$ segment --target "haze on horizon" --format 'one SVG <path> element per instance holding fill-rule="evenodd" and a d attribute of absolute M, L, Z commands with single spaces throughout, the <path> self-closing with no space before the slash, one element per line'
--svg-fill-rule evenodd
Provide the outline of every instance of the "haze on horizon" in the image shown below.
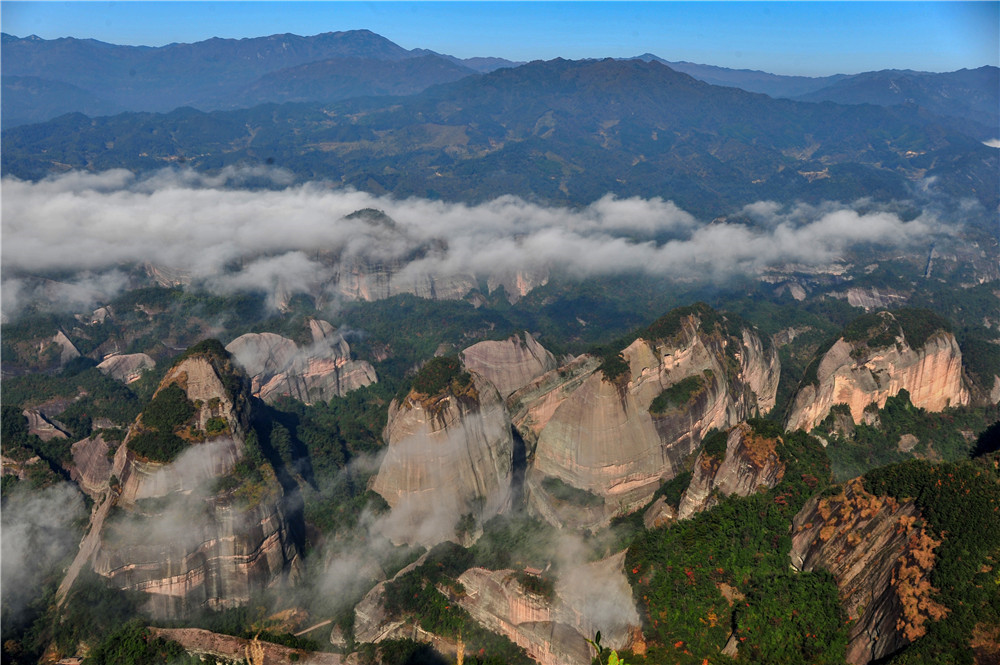
<path fill-rule="evenodd" d="M 520 61 L 561 57 L 571 59 L 637 56 L 649 52 L 665 59 L 790 75 L 821 76 L 888 69 L 908 69 L 940 72 L 1000 64 L 1000 2 L 667 2 L 663 3 L 603 2 L 124 2 L 0 2 L 3 32 L 23 37 L 33 34 L 45 39 L 71 37 L 131 45 L 159 46 L 179 42 L 196 42 L 214 37 L 239 39 L 287 33 L 306 36 L 328 31 L 371 30 L 406 48 L 426 48 L 457 57 L 499 57 Z"/>

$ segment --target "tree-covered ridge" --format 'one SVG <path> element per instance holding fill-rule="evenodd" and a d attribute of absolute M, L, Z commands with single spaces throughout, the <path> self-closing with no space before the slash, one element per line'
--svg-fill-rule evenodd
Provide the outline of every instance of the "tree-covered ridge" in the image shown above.
<path fill-rule="evenodd" d="M 897 337 L 902 336 L 911 348 L 918 350 L 923 348 L 929 338 L 937 332 L 951 332 L 952 326 L 948 320 L 930 310 L 921 308 L 904 307 L 891 312 L 881 311 L 862 315 L 851 322 L 844 328 L 842 336 L 845 341 L 855 344 L 862 344 L 873 350 L 891 346 L 896 343 Z"/>
<path fill-rule="evenodd" d="M 740 662 L 842 663 L 847 639 L 846 619 L 840 609 L 836 585 L 827 573 L 794 574 L 788 571 L 789 527 L 792 518 L 809 497 L 829 483 L 829 464 L 820 443 L 802 432 L 783 435 L 778 425 L 761 420 L 750 421 L 754 436 L 778 439 L 777 452 L 787 469 L 783 480 L 771 490 L 746 497 L 731 496 L 712 509 L 665 528 L 640 533 L 626 555 L 626 570 L 642 615 L 647 648 L 646 656 L 626 655 L 627 663 L 673 663 L 732 662 L 730 657 L 720 653 L 732 633 L 736 638 Z M 724 447 L 724 432 L 716 437 Z"/>
<path fill-rule="evenodd" d="M 677 344 L 686 324 L 692 325 L 704 335 L 723 337 L 740 338 L 743 329 L 752 327 L 737 315 L 718 312 L 704 302 L 698 302 L 692 305 L 675 308 L 648 325 L 634 330 L 610 343 L 591 347 L 588 353 L 602 359 L 602 364 L 597 368 L 607 380 L 615 382 L 629 380 L 628 374 L 629 366 L 621 352 L 639 338 L 654 343 Z M 762 335 L 762 341 L 766 348 L 770 346 L 770 341 Z M 727 356 L 732 355 L 733 350 L 726 347 Z"/>
<path fill-rule="evenodd" d="M 78 113 L 3 132 L 4 174 L 39 179 L 58 167 L 160 169 L 166 159 L 182 158 L 194 169 L 216 169 L 235 164 L 262 164 L 267 158 L 305 179 L 342 178 L 345 185 L 365 190 L 456 201 L 484 201 L 504 194 L 577 206 L 607 195 L 654 197 L 669 191 L 680 206 L 711 218 L 759 200 L 901 200 L 912 194 L 908 177 L 938 177 L 939 188 L 976 196 L 987 211 L 997 207 L 996 154 L 946 119 L 930 116 L 915 108 L 809 104 L 772 99 L 733 88 L 707 85 L 655 62 L 603 60 L 530 62 L 528 65 L 438 86 L 408 98 L 351 100 L 330 106 L 315 103 L 267 105 L 234 111 L 205 113 L 184 107 L 165 114 L 129 113 L 94 120 Z M 427 126 L 448 128 L 446 145 Z M 539 133 L 537 123 L 542 116 L 551 122 L 551 131 Z M 812 179 L 801 174 L 822 172 L 828 177 Z"/>
<path fill-rule="evenodd" d="M 874 404 L 866 408 L 867 420 L 854 425 L 846 405 L 834 405 L 826 419 L 816 428 L 815 433 L 829 442 L 826 451 L 831 460 L 834 476 L 839 482 L 855 477 L 883 465 L 902 462 L 915 456 L 930 457 L 952 462 L 967 458 L 975 443 L 974 437 L 1000 419 L 1000 409 L 996 405 L 972 407 L 950 407 L 941 412 L 931 412 L 913 405 L 907 390 L 901 390 L 897 395 L 889 397 L 881 410 Z"/>

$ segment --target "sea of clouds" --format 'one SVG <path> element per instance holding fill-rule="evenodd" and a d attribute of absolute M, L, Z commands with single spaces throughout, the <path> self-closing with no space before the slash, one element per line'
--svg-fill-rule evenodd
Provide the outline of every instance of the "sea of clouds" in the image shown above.
<path fill-rule="evenodd" d="M 945 231 L 937 216 L 928 212 L 910 220 L 868 203 L 782 204 L 765 200 L 745 207 L 729 221 L 700 220 L 668 200 L 605 196 L 583 208 L 545 206 L 507 195 L 478 205 L 380 196 L 317 182 L 294 184 L 291 175 L 279 169 L 227 169 L 214 177 L 183 169 L 167 169 L 141 178 L 123 169 L 95 173 L 71 172 L 35 182 L 2 179 L 2 218 L 3 312 L 8 321 L 28 302 L 51 301 L 78 308 L 108 299 L 127 287 L 127 272 L 136 265 L 150 264 L 185 275 L 194 284 L 218 292 L 283 289 L 287 293 L 310 292 L 336 278 L 338 261 L 405 262 L 399 276 L 481 274 L 541 269 L 581 277 L 637 272 L 691 280 L 721 280 L 788 263 L 815 265 L 831 262 L 858 245 L 879 244 L 902 248 L 923 245 Z M 379 223 L 350 213 L 367 208 L 382 210 L 396 223 Z M 273 188 L 247 190 L 238 186 L 248 178 L 269 178 Z M 56 277 L 40 283 L 36 276 Z"/>

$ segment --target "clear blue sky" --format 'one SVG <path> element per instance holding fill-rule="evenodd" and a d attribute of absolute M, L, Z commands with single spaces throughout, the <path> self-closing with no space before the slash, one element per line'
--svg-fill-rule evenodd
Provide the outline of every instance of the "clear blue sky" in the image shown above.
<path fill-rule="evenodd" d="M 173 42 L 194 42 L 212 37 L 241 38 L 288 32 L 301 35 L 367 28 L 407 48 L 423 47 L 460 57 L 497 56 L 515 60 L 632 56 L 650 52 L 664 58 L 789 74 L 822 75 L 892 68 L 944 71 L 998 64 L 1000 49 L 1000 2 L 364 2 L 0 2 L 0 26 L 4 32 L 20 36 L 92 38 L 111 43 L 157 46 Z"/>

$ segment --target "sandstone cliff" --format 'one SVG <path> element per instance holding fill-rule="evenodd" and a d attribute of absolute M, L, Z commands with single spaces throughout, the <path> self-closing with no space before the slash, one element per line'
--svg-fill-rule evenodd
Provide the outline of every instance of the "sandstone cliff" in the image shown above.
<path fill-rule="evenodd" d="M 843 403 L 848 405 L 855 423 L 861 422 L 865 407 L 873 403 L 883 407 L 887 398 L 907 389 L 914 405 L 932 411 L 940 411 L 949 406 L 967 405 L 970 401 L 970 394 L 963 380 L 961 352 L 953 334 L 941 330 L 931 333 L 917 349 L 912 347 L 889 312 L 881 312 L 876 315 L 878 321 L 868 335 L 849 335 L 850 341 L 843 336 L 819 359 L 814 378 L 808 376 L 796 393 L 786 426 L 788 430 L 801 429 L 809 432 L 826 417 L 834 404 Z"/>
<path fill-rule="evenodd" d="M 250 333 L 233 340 L 226 348 L 250 377 L 253 394 L 270 403 L 282 396 L 289 396 L 306 403 L 322 402 L 377 381 L 374 369 L 367 361 L 351 360 L 349 346 L 342 336 L 327 322 L 313 319 L 310 323 L 311 345 L 301 349 L 290 339 L 271 333 Z"/>
<path fill-rule="evenodd" d="M 523 336 L 515 335 L 505 341 L 484 341 L 471 346 L 461 352 L 460 356 L 464 365 L 470 370 L 483 376 L 493 384 L 504 398 L 527 385 L 543 374 L 556 368 L 557 363 L 553 355 L 541 346 L 530 334 L 525 332 Z"/>
<path fill-rule="evenodd" d="M 549 272 L 545 268 L 529 270 L 510 270 L 497 272 L 490 275 L 487 280 L 487 287 L 491 293 L 503 286 L 508 301 L 513 304 L 536 288 L 547 284 L 549 279 Z"/>
<path fill-rule="evenodd" d="M 411 294 L 422 298 L 440 300 L 458 300 L 477 287 L 478 282 L 473 274 L 446 275 L 423 272 L 408 266 L 407 260 L 374 261 L 356 258 L 339 261 L 336 265 L 333 282 L 337 293 L 351 300 L 373 301 L 403 294 Z"/>
<path fill-rule="evenodd" d="M 516 571 L 506 570 L 492 571 L 480 568 L 469 569 L 458 578 L 467 593 L 459 598 L 459 603 L 481 625 L 506 637 L 526 650 L 529 655 L 541 665 L 573 665 L 589 661 L 593 654 L 585 640 L 601 630 L 604 645 L 618 650 L 632 646 L 631 640 L 639 633 L 639 617 L 632 600 L 630 588 L 622 570 L 624 556 L 623 552 L 604 560 L 575 567 L 562 573 L 553 597 L 549 599 L 525 590 L 517 579 Z"/>
<path fill-rule="evenodd" d="M 755 434 L 747 423 L 741 423 L 729 431 L 724 452 L 711 455 L 707 450 L 700 453 L 694 465 L 692 480 L 682 496 L 678 509 L 678 519 L 684 519 L 716 505 L 721 497 L 732 495 L 747 496 L 762 488 L 772 488 L 783 478 L 785 468 L 777 453 L 778 441 Z"/>
<path fill-rule="evenodd" d="M 157 393 L 176 383 L 195 406 L 195 412 L 183 427 L 189 445 L 171 462 L 152 462 L 129 449 L 133 439 L 144 429 L 141 416 L 118 449 L 111 468 L 111 489 L 91 528 L 98 538 L 93 547 L 93 568 L 118 587 L 148 593 L 147 610 L 159 617 L 182 617 L 202 608 L 222 609 L 248 602 L 252 593 L 278 581 L 293 569 L 299 556 L 294 519 L 284 501 L 282 490 L 269 467 L 264 467 L 255 481 L 232 475 L 237 463 L 246 457 L 245 439 L 251 415 L 245 386 L 225 356 L 203 352 L 184 359 L 167 372 Z M 85 468 L 84 479 L 93 487 L 95 463 Z M 96 440 L 79 453 L 92 455 L 99 447 Z M 206 437 L 203 432 L 214 424 L 218 434 Z M 232 482 L 220 485 L 220 478 L 230 478 Z"/>
<path fill-rule="evenodd" d="M 495 387 L 477 374 L 462 374 L 438 392 L 427 394 L 412 390 L 401 400 L 392 402 L 383 438 L 387 443 L 387 449 L 371 489 L 384 497 L 393 509 L 385 528 L 394 541 L 431 545 L 453 537 L 455 524 L 459 517 L 469 512 L 482 522 L 506 509 L 510 505 L 513 464 L 513 442 L 508 411 Z"/>
<path fill-rule="evenodd" d="M 779 367 L 775 350 L 762 344 L 757 334 L 701 305 L 674 311 L 645 330 L 621 352 L 618 371 L 612 378 L 593 361 L 582 358 L 549 373 L 513 395 L 514 423 L 534 453 L 527 476 L 532 508 L 551 522 L 580 522 L 580 509 L 561 505 L 544 487 L 557 481 L 601 497 L 605 504 L 599 515 L 582 516 L 590 526 L 646 503 L 661 481 L 673 477 L 710 428 L 727 428 L 774 403 Z"/>
<path fill-rule="evenodd" d="M 96 500 L 100 499 L 109 486 L 108 482 L 111 475 L 112 460 L 109 456 L 110 449 L 102 434 L 99 434 L 74 443 L 72 447 L 73 463 L 71 471 L 71 477 L 87 495 Z"/>
<path fill-rule="evenodd" d="M 790 556 L 792 566 L 798 570 L 806 571 L 822 568 L 832 573 L 839 589 L 842 606 L 853 622 L 850 628 L 847 661 L 856 665 L 863 665 L 893 653 L 924 633 L 929 619 L 942 617 L 946 610 L 933 600 L 933 590 L 926 580 L 934 561 L 933 549 L 940 543 L 930 538 L 919 526 L 919 512 L 911 501 L 901 504 L 891 498 L 874 497 L 865 492 L 859 478 L 847 484 L 839 495 L 831 497 L 815 497 L 808 502 L 793 520 L 793 541 Z"/>

